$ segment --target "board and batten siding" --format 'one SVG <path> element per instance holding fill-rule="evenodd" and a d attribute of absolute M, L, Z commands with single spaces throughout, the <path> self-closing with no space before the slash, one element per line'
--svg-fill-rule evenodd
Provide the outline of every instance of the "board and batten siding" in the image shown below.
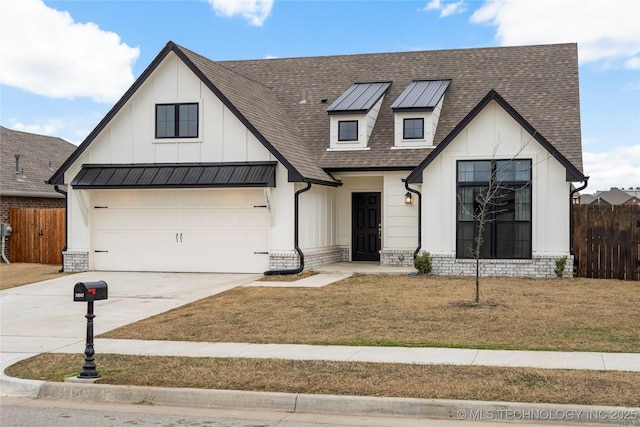
<path fill-rule="evenodd" d="M 302 250 L 327 248 L 328 247 L 333 247 L 337 245 L 337 217 L 338 213 L 337 202 L 337 188 L 315 185 L 310 190 L 300 195 L 299 202 L 300 215 L 299 218 L 299 244 Z M 303 185 L 298 184 L 297 189 L 304 188 Z M 291 224 L 293 229 L 293 220 Z"/>
<path fill-rule="evenodd" d="M 80 172 L 82 164 L 116 164 L 269 161 L 277 160 L 241 122 L 201 81 L 176 55 L 170 53 L 105 127 L 65 174 L 65 182 L 69 183 Z M 175 103 L 180 102 L 199 102 L 199 137 L 194 139 L 155 140 L 155 105 L 159 103 Z M 287 170 L 279 163 L 277 169 L 277 188 L 270 189 L 274 208 L 278 210 L 278 219 L 270 222 L 271 241 L 278 247 L 293 248 L 293 204 L 294 184 L 287 182 Z M 105 190 L 75 190 L 70 187 L 68 199 L 69 250 L 88 252 L 92 249 L 90 227 L 93 192 Z"/>
<path fill-rule="evenodd" d="M 456 245 L 456 165 L 458 160 L 480 160 L 521 158 L 532 160 L 532 250 L 533 256 L 561 256 L 569 253 L 569 205 L 570 183 L 565 182 L 565 169 L 550 153 L 535 140 L 505 111 L 496 102 L 491 102 L 440 154 L 423 172 L 422 197 L 423 218 L 422 229 L 422 249 L 432 254 L 455 255 Z"/>

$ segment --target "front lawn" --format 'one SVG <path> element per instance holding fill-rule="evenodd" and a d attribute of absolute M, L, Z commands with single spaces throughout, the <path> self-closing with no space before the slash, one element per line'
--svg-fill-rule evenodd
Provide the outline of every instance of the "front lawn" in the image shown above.
<path fill-rule="evenodd" d="M 414 346 L 575 351 L 640 352 L 640 283 L 614 280 L 574 279 L 537 280 L 533 279 L 489 278 L 481 280 L 481 304 L 472 304 L 474 292 L 473 278 L 449 278 L 433 276 L 391 276 L 357 275 L 323 288 L 286 288 L 256 287 L 238 288 L 103 334 L 100 338 L 111 338 L 221 342 L 287 343 L 334 345 Z"/>

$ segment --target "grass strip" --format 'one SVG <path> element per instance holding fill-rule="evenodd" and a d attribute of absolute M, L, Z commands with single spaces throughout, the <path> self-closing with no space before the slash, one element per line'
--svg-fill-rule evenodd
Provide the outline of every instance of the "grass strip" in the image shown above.
<path fill-rule="evenodd" d="M 419 365 L 265 359 L 162 357 L 101 354 L 96 356 L 97 369 L 101 375 L 100 384 L 170 387 L 342 395 L 522 402 L 640 407 L 640 373 L 628 372 L 481 367 L 477 366 Z M 83 364 L 83 355 L 55 354 L 43 354 L 17 363 L 6 370 L 6 374 L 14 377 L 50 381 L 59 381 L 78 374 Z"/>

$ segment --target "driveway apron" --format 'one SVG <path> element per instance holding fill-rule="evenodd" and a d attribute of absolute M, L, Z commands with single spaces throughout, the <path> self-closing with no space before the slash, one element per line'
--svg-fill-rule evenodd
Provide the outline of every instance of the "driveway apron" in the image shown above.
<path fill-rule="evenodd" d="M 248 274 L 168 273 L 112 272 L 85 272 L 0 291 L 0 308 L 1 324 L 0 350 L 5 356 L 9 353 L 38 353 L 55 351 L 85 341 L 87 322 L 84 316 L 87 312 L 87 302 L 73 302 L 73 289 L 77 282 L 104 280 L 108 285 L 108 300 L 94 301 L 94 331 L 95 335 L 129 324 L 254 281 L 261 276 Z"/>

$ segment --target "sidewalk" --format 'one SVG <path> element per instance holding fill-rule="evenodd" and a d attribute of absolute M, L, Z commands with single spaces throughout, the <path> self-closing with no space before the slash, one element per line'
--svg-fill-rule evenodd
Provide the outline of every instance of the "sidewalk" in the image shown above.
<path fill-rule="evenodd" d="M 640 372 L 640 353 L 563 352 L 504 350 L 490 350 L 439 348 L 373 347 L 365 346 L 331 346 L 284 344 L 216 343 L 107 339 L 96 339 L 94 345 L 97 354 L 110 353 L 134 355 L 236 358 L 270 358 L 300 360 L 315 360 L 361 362 L 412 364 L 438 364 L 505 367 L 528 367 L 548 369 L 572 369 L 606 371 L 629 371 Z M 56 353 L 82 354 L 84 350 L 84 343 L 78 343 L 52 351 Z"/>

